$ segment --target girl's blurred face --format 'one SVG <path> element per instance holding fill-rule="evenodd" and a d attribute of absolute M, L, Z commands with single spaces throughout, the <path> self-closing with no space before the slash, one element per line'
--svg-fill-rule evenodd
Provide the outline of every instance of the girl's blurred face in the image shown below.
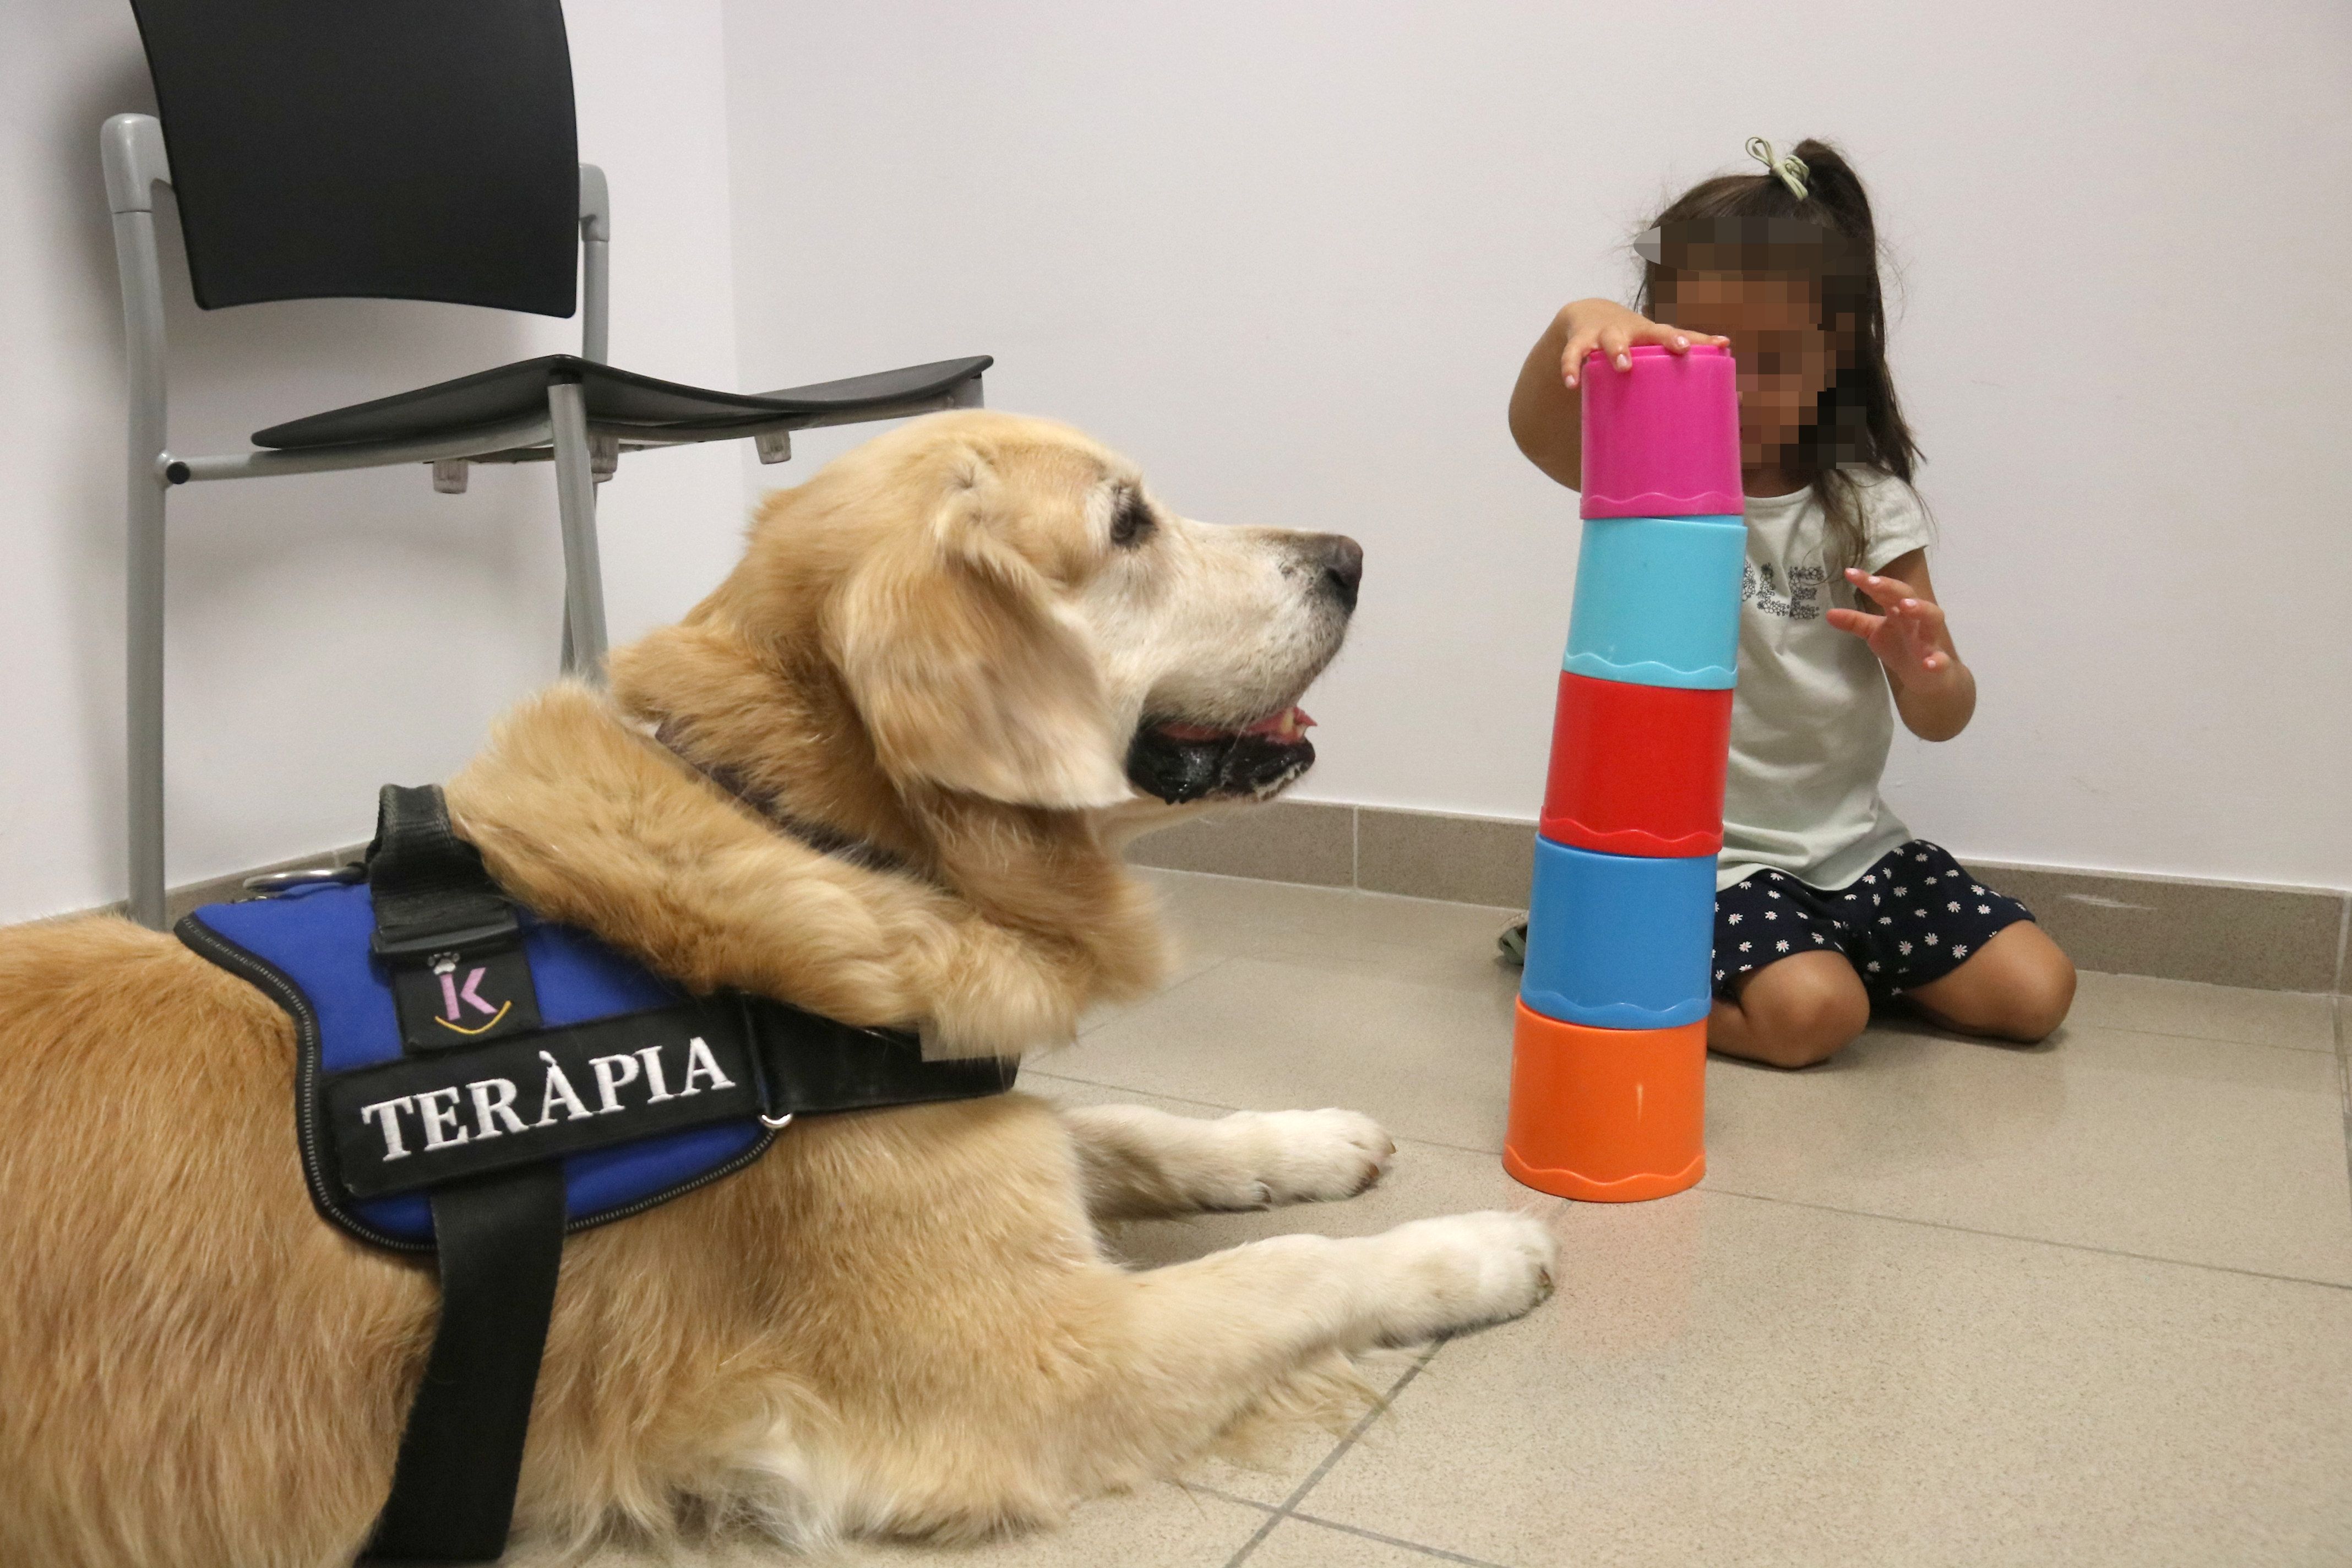
<path fill-rule="evenodd" d="M 1835 342 L 1821 326 L 1818 286 L 1807 279 L 1776 275 L 1685 271 L 1661 279 L 1654 305 L 1658 321 L 1685 330 L 1728 336 L 1737 361 L 1744 468 L 1775 470 L 1784 468 L 1805 427 L 1814 420 L 1819 396 L 1835 376 Z"/>

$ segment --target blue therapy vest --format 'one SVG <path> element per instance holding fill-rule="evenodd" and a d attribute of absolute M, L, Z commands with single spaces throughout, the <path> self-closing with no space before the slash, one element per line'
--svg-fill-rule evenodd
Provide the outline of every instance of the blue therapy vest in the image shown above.
<path fill-rule="evenodd" d="M 194 911 L 175 928 L 189 948 L 261 989 L 297 1026 L 296 1122 L 304 1178 L 320 1215 L 357 1238 L 383 1247 L 436 1254 L 444 1308 L 406 1424 L 386 1503 L 362 1560 L 376 1564 L 490 1561 L 503 1553 L 566 1232 L 631 1215 L 748 1166 L 794 1117 L 981 1097 L 1010 1089 L 1018 1064 L 1009 1058 L 926 1062 L 913 1033 L 853 1027 L 773 1000 L 730 992 L 692 997 L 582 931 L 541 920 L 503 897 L 471 845 L 457 837 L 438 788 L 384 789 L 364 883 L 336 879 Z"/>
<path fill-rule="evenodd" d="M 343 1073 L 401 1060 L 403 1046 L 388 967 L 369 950 L 375 913 L 365 884 L 312 884 L 262 899 L 199 908 L 181 934 L 198 952 L 258 984 L 295 1017 L 306 1071 L 320 1082 Z M 575 1230 L 616 1218 L 740 1169 L 764 1152 L 774 1134 L 753 1115 L 562 1155 L 568 1228 Z M 536 987 L 541 1024 L 548 1030 L 675 1006 L 688 1000 L 683 993 L 581 930 L 543 921 L 520 910 L 521 942 Z M 433 1232 L 428 1199 L 423 1190 L 359 1200 L 338 1189 L 315 1107 L 315 1082 L 298 1089 L 306 1179 L 323 1215 L 363 1240 L 408 1250 L 430 1247 Z M 593 1084 L 575 1090 L 593 1102 Z M 880 1049 L 889 1037 L 867 1037 Z"/>
<path fill-rule="evenodd" d="M 761 1156 L 790 1117 L 981 1097 L 1012 1089 L 1018 1068 L 1013 1058 L 925 1061 L 914 1033 L 849 1026 L 772 999 L 730 993 L 696 999 L 584 931 L 514 910 L 539 1015 L 535 1027 L 490 1046 L 424 1055 L 405 1050 L 392 969 L 370 949 L 375 910 L 366 884 L 323 883 L 195 910 L 176 928 L 186 945 L 270 994 L 292 1017 L 298 1031 L 297 1127 L 306 1183 L 322 1216 L 362 1240 L 397 1250 L 432 1250 L 435 1232 L 427 1187 L 457 1176 L 554 1159 L 561 1162 L 567 1231 L 626 1217 L 741 1169 Z M 515 1133 L 493 1147 L 426 1149 L 414 1103 L 400 1111 L 365 1104 L 367 1083 L 435 1075 L 436 1084 L 480 1077 L 509 1087 L 506 1107 L 441 1089 L 440 1131 L 465 1143 L 478 1134 Z M 399 1167 L 384 1162 L 386 1135 L 405 1139 Z M 627 1081 L 614 1086 L 599 1077 L 599 1063 L 624 1068 Z M 438 1176 L 429 1167 L 472 1162 Z M 600 1058 L 598 1041 L 621 1041 Z"/>

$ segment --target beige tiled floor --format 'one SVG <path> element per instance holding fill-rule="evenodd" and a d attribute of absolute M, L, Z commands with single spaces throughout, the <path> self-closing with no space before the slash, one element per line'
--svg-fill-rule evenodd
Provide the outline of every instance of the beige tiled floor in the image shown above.
<path fill-rule="evenodd" d="M 1545 1215 L 1563 1242 L 1559 1294 L 1529 1318 L 1385 1366 L 1390 1404 L 1346 1439 L 1304 1438 L 1255 1470 L 1213 1465 L 1178 1486 L 1088 1505 L 1066 1531 L 961 1552 L 874 1547 L 851 1553 L 859 1567 L 1402 1568 L 1447 1562 L 1517 1566 L 1943 1564 L 2352 1564 L 2352 1185 L 2347 1185 L 2347 1064 L 2333 1001 L 2112 976 L 2086 976 L 2074 1020 L 2041 1048 L 1989 1047 L 1890 1019 L 1827 1068 L 1790 1075 L 1717 1059 L 1709 1066 L 1709 1177 L 1695 1192 L 1647 1205 L 1572 1205 L 1518 1189 L 1498 1169 L 1515 973 L 1491 959 L 1502 910 L 1156 872 L 1195 953 L 1170 991 L 1094 1021 L 1077 1047 L 1037 1064 L 1025 1085 L 1075 1102 L 1137 1100 L 1181 1111 L 1342 1104 L 1380 1116 L 1401 1141 L 1400 1161 L 1380 1189 L 1347 1204 L 1125 1228 L 1116 1245 L 1144 1268 L 1286 1229 L 1360 1234 L 1423 1215 L 1506 1205 Z"/>

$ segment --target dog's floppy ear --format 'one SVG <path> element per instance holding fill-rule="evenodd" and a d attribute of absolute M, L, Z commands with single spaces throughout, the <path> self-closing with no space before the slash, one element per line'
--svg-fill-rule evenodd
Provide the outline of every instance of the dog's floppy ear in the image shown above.
<path fill-rule="evenodd" d="M 1084 631 L 1057 613 L 1050 583 L 990 522 L 1002 486 L 976 458 L 928 523 L 882 540 L 854 570 L 830 607 L 826 628 L 829 647 L 887 772 L 1001 801 L 1060 808 L 1103 808 L 1129 799 L 1122 737 L 1116 733 L 1107 689 Z"/>

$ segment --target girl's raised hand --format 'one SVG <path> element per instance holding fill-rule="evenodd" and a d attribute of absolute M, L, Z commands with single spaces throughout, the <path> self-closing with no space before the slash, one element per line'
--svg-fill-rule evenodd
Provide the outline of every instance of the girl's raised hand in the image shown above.
<path fill-rule="evenodd" d="M 1829 608 L 1825 617 L 1832 626 L 1864 639 L 1896 681 L 1911 689 L 1930 689 L 1943 684 L 1958 666 L 1941 606 L 1930 598 L 1916 596 L 1910 584 L 1849 567 L 1844 574 L 1849 583 L 1880 607 L 1879 615 L 1839 607 Z"/>
<path fill-rule="evenodd" d="M 1561 365 L 1562 381 L 1570 388 L 1577 387 L 1587 355 L 1597 350 L 1620 372 L 1630 371 L 1631 361 L 1626 350 L 1636 344 L 1656 344 L 1679 354 L 1694 343 L 1727 345 L 1729 340 L 1722 335 L 1689 331 L 1654 321 L 1608 300 L 1591 299 L 1574 302 L 1561 310 L 1560 320 L 1566 332 Z"/>

